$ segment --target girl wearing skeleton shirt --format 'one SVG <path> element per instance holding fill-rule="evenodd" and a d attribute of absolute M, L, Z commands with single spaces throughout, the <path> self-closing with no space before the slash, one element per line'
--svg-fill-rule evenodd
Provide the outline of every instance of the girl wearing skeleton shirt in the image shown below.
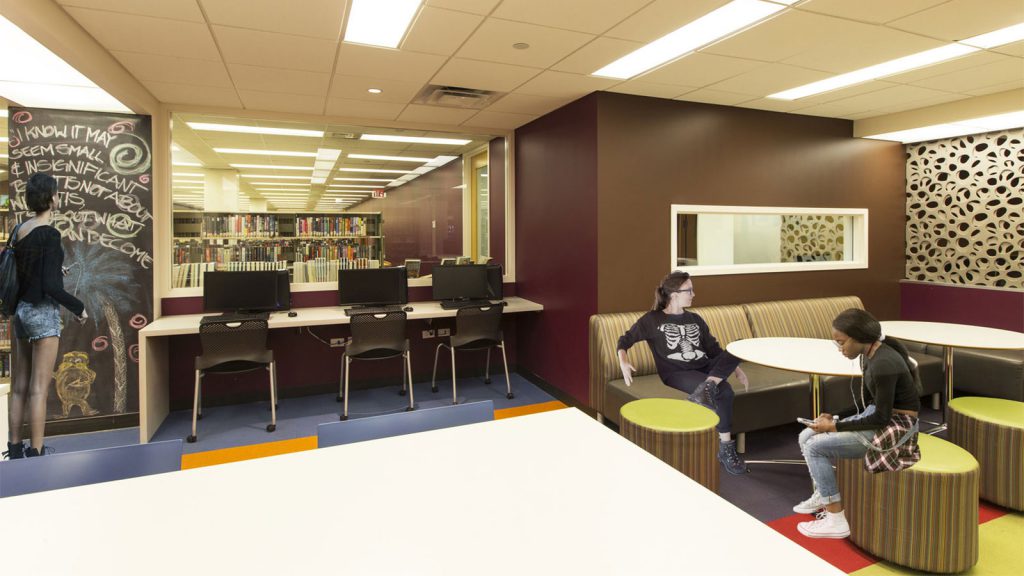
<path fill-rule="evenodd" d="M 727 378 L 734 372 L 741 383 L 748 387 L 746 375 L 738 368 L 739 360 L 721 348 L 703 318 L 687 309 L 694 299 L 693 283 L 688 273 L 676 271 L 667 275 L 656 288 L 654 308 L 639 319 L 618 341 L 618 358 L 626 386 L 632 385 L 632 375 L 636 370 L 628 360 L 627 351 L 637 342 L 646 341 L 653 354 L 658 374 L 664 384 L 687 393 L 691 401 L 713 410 L 719 417 L 718 431 L 720 436 L 718 459 L 729 473 L 738 475 L 748 472 L 746 464 L 737 452 L 731 432 L 734 392 Z"/>

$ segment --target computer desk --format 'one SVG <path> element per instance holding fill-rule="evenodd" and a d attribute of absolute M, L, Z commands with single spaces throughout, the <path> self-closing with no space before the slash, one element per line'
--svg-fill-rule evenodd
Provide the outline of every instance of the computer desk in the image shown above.
<path fill-rule="evenodd" d="M 140 442 L 145 443 L 150 440 L 169 413 L 169 338 L 178 335 L 198 334 L 200 322 L 205 314 L 162 316 L 139 331 L 139 374 Z M 347 324 L 351 321 L 341 306 L 294 309 L 296 317 L 289 317 L 287 312 L 274 312 L 269 316 L 269 329 L 294 328 Z M 409 303 L 413 310 L 407 314 L 409 320 L 425 320 L 456 316 L 457 310 L 445 310 L 435 301 Z M 504 314 L 542 311 L 543 305 L 518 297 L 503 298 L 506 303 L 503 309 Z"/>
<path fill-rule="evenodd" d="M 576 409 L 571 408 L 408 435 L 2 499 L 0 509 L 0 539 L 17 544 L 3 560 L 6 574 L 146 575 L 215 574 L 319 574 L 452 576 L 548 574 L 618 575 L 709 574 L 749 574 L 791 576 L 841 576 L 845 573 Z"/>

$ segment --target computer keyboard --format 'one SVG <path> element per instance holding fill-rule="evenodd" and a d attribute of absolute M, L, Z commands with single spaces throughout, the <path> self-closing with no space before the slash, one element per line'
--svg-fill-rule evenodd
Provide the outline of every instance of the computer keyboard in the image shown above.
<path fill-rule="evenodd" d="M 489 300 L 442 300 L 440 303 L 442 309 L 450 310 L 453 309 L 458 309 L 470 307 L 485 307 L 500 304 L 500 302 L 496 303 Z"/>
<path fill-rule="evenodd" d="M 383 314 L 391 312 L 396 312 L 403 311 L 404 307 L 403 305 L 387 305 L 389 306 L 367 307 L 354 307 L 346 308 L 345 311 L 346 316 L 351 316 L 355 314 Z"/>

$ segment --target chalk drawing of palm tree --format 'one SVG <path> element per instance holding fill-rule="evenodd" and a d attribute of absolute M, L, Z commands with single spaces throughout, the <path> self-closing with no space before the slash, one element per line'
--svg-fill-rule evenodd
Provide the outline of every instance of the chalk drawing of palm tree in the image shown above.
<path fill-rule="evenodd" d="M 66 264 L 71 270 L 69 277 L 70 291 L 84 303 L 96 328 L 99 328 L 100 311 L 108 327 L 114 362 L 114 413 L 125 413 L 127 406 L 127 368 L 128 362 L 126 345 L 120 319 L 129 314 L 138 300 L 137 288 L 134 284 L 133 273 L 137 268 L 123 255 L 98 245 L 87 245 L 83 243 L 72 243 L 70 247 Z"/>

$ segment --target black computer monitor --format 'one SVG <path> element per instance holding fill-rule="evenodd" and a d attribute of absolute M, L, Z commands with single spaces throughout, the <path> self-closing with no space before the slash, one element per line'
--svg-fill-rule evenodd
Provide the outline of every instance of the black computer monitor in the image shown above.
<path fill-rule="evenodd" d="M 270 270 L 268 271 L 205 271 L 203 280 L 204 312 L 262 312 L 280 309 L 278 299 L 279 271 Z"/>
<path fill-rule="evenodd" d="M 486 265 L 487 271 L 487 276 L 489 292 L 487 298 L 492 299 L 499 299 L 503 298 L 503 271 L 501 265 L 493 264 Z"/>
<path fill-rule="evenodd" d="M 291 310 L 290 276 L 288 270 L 277 270 L 277 295 L 276 299 L 277 305 L 276 310 Z"/>
<path fill-rule="evenodd" d="M 353 305 L 380 306 L 404 304 L 408 302 L 407 277 L 406 267 L 391 267 L 372 269 L 340 269 L 338 274 L 339 288 L 339 301 L 342 306 Z"/>
<path fill-rule="evenodd" d="M 437 266 L 432 270 L 433 282 L 433 300 L 467 300 L 486 299 L 490 297 L 491 288 L 488 284 L 488 271 L 486 265 L 464 265 L 460 266 Z"/>

